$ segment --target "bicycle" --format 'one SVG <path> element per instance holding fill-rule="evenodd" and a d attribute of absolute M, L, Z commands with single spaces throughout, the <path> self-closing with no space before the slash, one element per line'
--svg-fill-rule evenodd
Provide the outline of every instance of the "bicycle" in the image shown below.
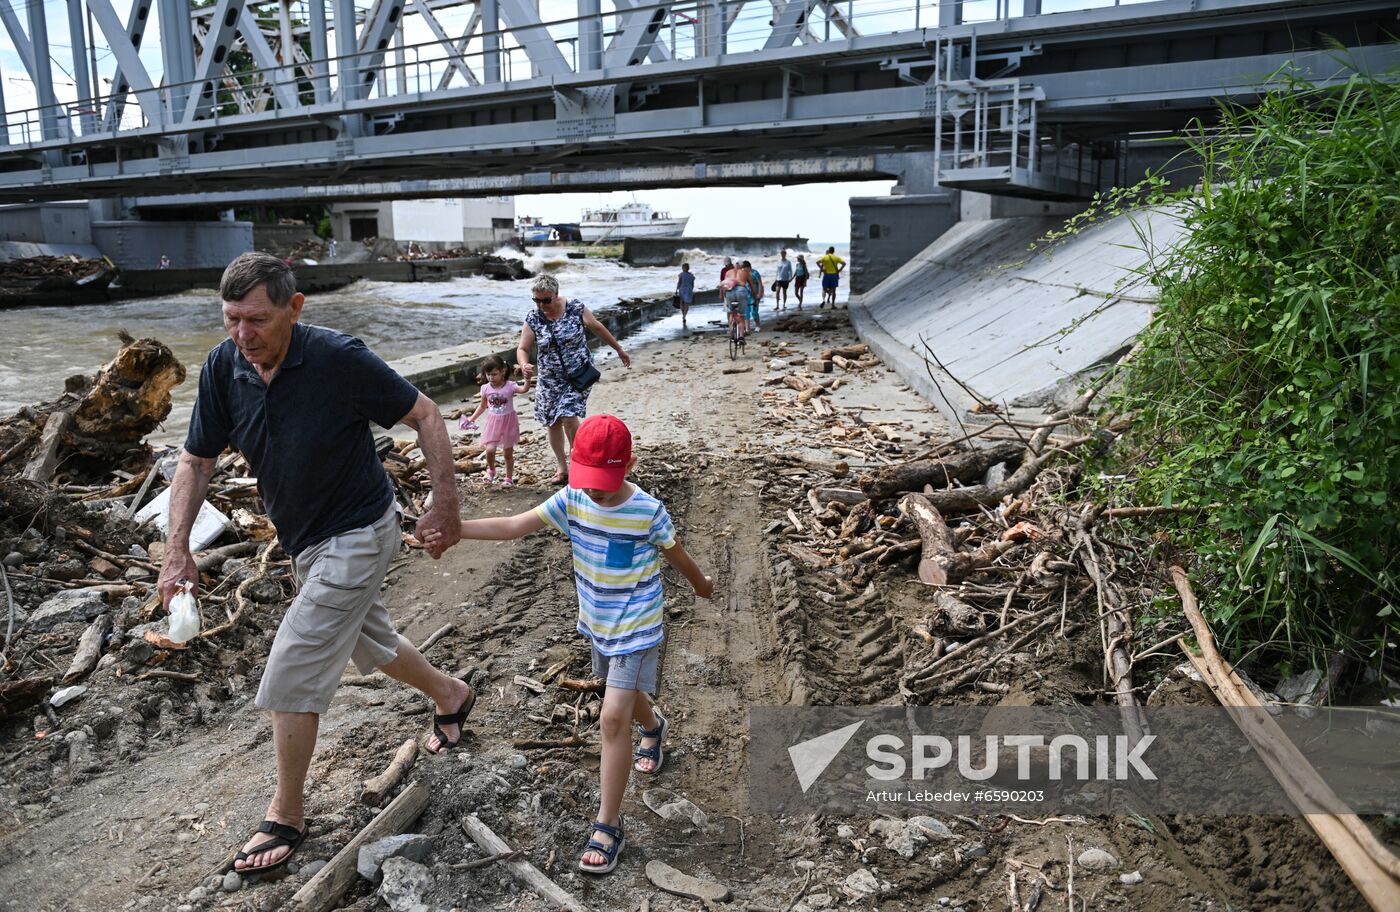
<path fill-rule="evenodd" d="M 745 337 L 739 334 L 739 329 L 742 324 L 743 317 L 736 310 L 730 310 L 729 315 L 729 355 L 732 360 L 736 360 L 739 353 L 745 349 Z"/>

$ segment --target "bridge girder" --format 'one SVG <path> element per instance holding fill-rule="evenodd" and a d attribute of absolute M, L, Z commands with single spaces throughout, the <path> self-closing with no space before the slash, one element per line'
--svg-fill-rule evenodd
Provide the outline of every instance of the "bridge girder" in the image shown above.
<path fill-rule="evenodd" d="M 1283 79 L 1268 79 L 1279 68 L 1322 82 L 1349 76 L 1357 68 L 1385 71 L 1400 60 L 1385 23 L 1394 21 L 1395 4 L 1372 0 L 1175 0 L 975 23 L 960 23 L 956 4 L 913 10 L 913 23 L 864 18 L 861 3 L 833 4 L 828 0 L 753 0 L 722 5 L 716 0 L 615 0 L 609 13 L 580 0 L 579 16 L 543 22 L 531 0 L 483 0 L 473 4 L 462 38 L 452 39 L 438 14 L 457 0 L 378 0 L 360 23 L 349 0 L 334 0 L 350 31 L 336 33 L 337 56 L 316 58 L 328 29 L 308 35 L 277 1 L 280 22 L 269 26 L 258 11 L 267 0 L 227 0 L 190 16 L 193 82 L 155 84 L 140 54 L 140 24 L 122 24 L 109 0 L 85 0 L 120 67 L 102 119 L 60 103 L 44 111 L 8 109 L 0 145 L 0 201 L 147 194 L 154 188 L 215 191 L 433 177 L 568 173 L 628 165 L 695 164 L 812 153 L 813 148 L 851 155 L 934 148 L 937 121 L 964 116 L 941 105 L 950 84 L 1010 76 L 1023 81 L 1036 101 L 1035 143 L 1068 130 L 1072 138 L 1181 127 L 1189 116 L 1208 116 L 1221 98 L 1245 102 Z M 411 15 L 426 40 L 405 44 L 400 38 Z M 0 0 L 0 18 L 13 35 L 20 24 Z M 1349 58 L 1324 48 L 1327 36 L 1344 40 Z M 228 62 L 241 49 L 257 64 L 240 70 Z M 42 116 L 57 117 L 63 132 L 39 129 Z M 341 92 L 324 92 L 334 69 Z M 139 117 L 121 107 L 135 94 Z M 223 72 L 211 49 L 225 47 Z M 313 20 L 327 0 L 310 0 Z M 236 30 L 223 18 L 236 9 Z"/>

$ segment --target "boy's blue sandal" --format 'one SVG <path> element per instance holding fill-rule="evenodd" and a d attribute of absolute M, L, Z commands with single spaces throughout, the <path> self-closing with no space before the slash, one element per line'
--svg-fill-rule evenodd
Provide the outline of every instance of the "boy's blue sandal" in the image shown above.
<path fill-rule="evenodd" d="M 614 870 L 618 862 L 618 857 L 625 844 L 622 815 L 619 813 L 619 822 L 616 828 L 598 821 L 592 823 L 591 830 L 601 832 L 611 837 L 613 841 L 610 845 L 606 845 L 591 837 L 582 854 L 597 852 L 607 860 L 604 865 L 589 865 L 581 858 L 579 862 L 579 869 L 587 873 L 606 874 Z"/>
<path fill-rule="evenodd" d="M 664 759 L 663 742 L 669 727 L 669 721 L 658 712 L 653 713 L 660 719 L 660 723 L 655 729 L 649 730 L 638 726 L 642 738 L 657 738 L 657 744 L 653 747 L 638 747 L 634 753 L 634 768 L 637 772 L 649 775 L 653 775 L 661 770 Z M 644 770 L 637 766 L 635 760 L 648 759 L 656 763 L 653 770 Z"/>

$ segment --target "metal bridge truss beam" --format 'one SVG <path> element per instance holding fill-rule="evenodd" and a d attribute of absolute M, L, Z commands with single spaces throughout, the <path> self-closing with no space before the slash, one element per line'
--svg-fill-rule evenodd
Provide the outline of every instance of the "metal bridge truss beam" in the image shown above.
<path fill-rule="evenodd" d="M 624 14 L 621 24 L 610 41 L 607 53 L 612 54 L 614 50 L 625 46 L 624 35 L 634 34 L 634 18 L 649 24 L 654 18 L 645 11 L 637 8 L 646 5 L 642 0 L 613 0 L 615 8 Z M 671 54 L 667 47 L 652 37 L 648 44 L 647 59 L 655 63 L 663 63 L 671 60 Z M 633 65 L 629 62 L 635 57 L 635 53 L 629 53 L 621 64 L 608 62 L 606 66 Z M 664 25 L 675 2 L 666 2 L 661 25 Z M 641 40 L 646 43 L 645 35 Z"/>
<path fill-rule="evenodd" d="M 34 62 L 34 54 L 28 35 L 21 24 L 9 0 L 0 0 L 0 17 L 20 59 L 23 67 L 31 80 L 35 80 L 37 71 Z"/>
<path fill-rule="evenodd" d="M 808 30 L 807 20 L 812 10 L 817 4 L 817 0 L 787 0 L 779 6 L 780 0 L 774 0 L 775 17 L 773 23 L 773 29 L 764 46 L 765 51 L 789 46 L 795 43 L 802 34 Z"/>
<path fill-rule="evenodd" d="M 355 67 L 359 74 L 353 98 L 366 98 L 377 79 L 388 48 L 399 25 L 404 9 L 404 0 L 377 0 L 368 13 L 358 39 L 358 53 Z"/>
<path fill-rule="evenodd" d="M 183 117 L 184 123 L 190 123 L 208 114 L 216 103 L 217 95 L 216 78 L 226 70 L 228 55 L 233 46 L 244 12 L 246 0 L 219 0 L 209 23 L 209 31 L 204 34 L 202 51 L 196 65 L 196 77 L 198 81 L 190 95 Z"/>
<path fill-rule="evenodd" d="M 119 129 L 127 98 L 132 88 L 130 79 L 123 71 L 120 58 L 118 57 L 110 83 L 112 88 L 102 126 L 104 131 L 111 132 Z M 125 41 L 133 51 L 139 53 L 146 29 L 149 23 L 150 0 L 135 0 L 128 14 L 125 32 Z M 89 11 L 98 29 L 103 32 L 116 57 L 114 41 L 97 21 L 97 16 L 90 0 Z M 140 72 L 145 75 L 143 65 Z"/>
<path fill-rule="evenodd" d="M 164 123 L 166 119 L 158 91 L 139 56 L 140 43 L 147 24 L 151 5 L 149 0 L 135 0 L 127 24 L 124 28 L 109 0 L 88 0 L 88 8 L 98 29 L 102 32 L 117 63 L 112 84 L 116 87 L 109 103 L 109 130 L 118 127 L 127 93 L 134 93 L 138 104 L 149 123 Z"/>
<path fill-rule="evenodd" d="M 448 66 L 438 86 L 438 90 L 446 89 L 454 73 L 460 73 L 468 86 L 480 86 L 480 80 L 472 69 L 467 63 L 464 55 L 472 35 L 480 21 L 479 10 L 473 10 L 469 23 L 462 37 L 456 41 L 452 40 L 434 14 L 426 0 L 413 0 L 414 10 L 430 28 L 439 44 L 448 52 Z"/>
<path fill-rule="evenodd" d="M 574 75 L 574 71 L 557 46 L 555 40 L 540 19 L 537 11 L 529 0 L 498 0 L 500 14 L 505 24 L 539 75 L 546 77 L 570 77 Z"/>
<path fill-rule="evenodd" d="M 610 68 L 638 66 L 647 60 L 668 59 L 670 55 L 656 43 L 661 30 L 670 12 L 671 3 L 641 5 L 630 0 L 617 0 L 616 5 L 619 10 L 624 10 L 618 30 L 614 35 L 604 56 L 604 66 Z"/>
<path fill-rule="evenodd" d="M 293 111 L 301 107 L 295 83 L 279 76 L 282 72 L 281 63 L 263 34 L 254 14 L 250 8 L 243 6 L 239 17 L 240 29 L 245 47 L 253 57 L 257 67 L 273 78 L 264 81 L 266 88 L 270 90 L 280 109 L 287 111 Z"/>

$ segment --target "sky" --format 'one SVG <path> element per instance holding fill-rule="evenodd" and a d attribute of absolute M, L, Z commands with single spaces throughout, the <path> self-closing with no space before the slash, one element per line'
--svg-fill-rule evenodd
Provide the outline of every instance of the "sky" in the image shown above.
<path fill-rule="evenodd" d="M 789 237 L 798 235 L 817 242 L 848 243 L 850 232 L 848 199 L 854 196 L 888 196 L 893 180 L 783 186 L 695 188 L 606 193 L 578 193 L 517 196 L 516 214 L 536 216 L 548 222 L 559 221 L 578 222 L 581 209 L 639 201 L 669 212 L 673 217 L 690 216 L 685 234 L 694 237 L 736 236 L 757 237 Z"/>

